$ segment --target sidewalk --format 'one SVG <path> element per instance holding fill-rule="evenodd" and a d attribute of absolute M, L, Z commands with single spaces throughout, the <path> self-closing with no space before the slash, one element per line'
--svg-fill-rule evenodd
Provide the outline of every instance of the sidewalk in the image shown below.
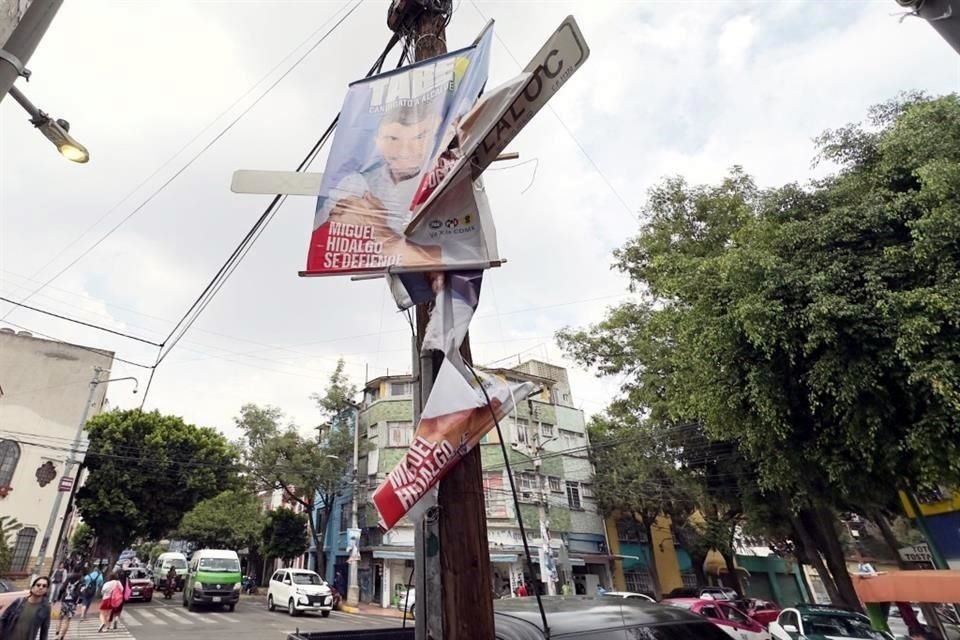
<path fill-rule="evenodd" d="M 378 606 L 365 603 L 360 603 L 355 607 L 351 607 L 345 604 L 341 604 L 340 611 L 347 613 L 403 619 L 403 615 L 401 611 L 395 608 L 385 608 Z M 408 616 L 408 620 L 412 621 L 412 617 Z"/>

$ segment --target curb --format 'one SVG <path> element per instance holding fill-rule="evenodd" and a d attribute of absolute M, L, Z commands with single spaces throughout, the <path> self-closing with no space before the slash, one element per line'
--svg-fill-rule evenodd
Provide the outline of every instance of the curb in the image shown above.
<path fill-rule="evenodd" d="M 354 614 L 359 614 L 361 610 L 357 607 L 352 607 L 341 603 L 340 610 L 342 612 Z"/>

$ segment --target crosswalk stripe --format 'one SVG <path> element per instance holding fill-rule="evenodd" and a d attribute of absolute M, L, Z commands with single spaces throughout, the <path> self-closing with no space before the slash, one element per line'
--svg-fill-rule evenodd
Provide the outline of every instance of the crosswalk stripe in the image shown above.
<path fill-rule="evenodd" d="M 156 612 L 178 623 L 183 624 L 191 624 L 193 623 L 190 619 L 182 617 L 179 615 L 165 609 L 157 609 Z"/>
<path fill-rule="evenodd" d="M 216 621 L 209 618 L 208 615 L 210 614 L 201 614 L 193 612 L 186 611 L 182 611 L 178 613 L 185 616 L 191 620 L 197 620 L 203 623 L 208 624 L 216 624 Z"/>
<path fill-rule="evenodd" d="M 147 611 L 139 611 L 138 613 L 148 621 L 149 623 L 154 624 L 166 625 L 167 624 L 166 620 L 162 620 L 160 619 L 152 613 Z"/>
<path fill-rule="evenodd" d="M 142 626 L 142 622 L 136 619 L 130 612 L 125 611 L 122 615 L 122 620 L 125 625 L 129 627 L 132 626 Z"/>
<path fill-rule="evenodd" d="M 236 623 L 241 621 L 235 618 L 234 618 L 222 613 L 211 613 L 210 615 L 217 619 L 226 620 L 227 622 Z"/>

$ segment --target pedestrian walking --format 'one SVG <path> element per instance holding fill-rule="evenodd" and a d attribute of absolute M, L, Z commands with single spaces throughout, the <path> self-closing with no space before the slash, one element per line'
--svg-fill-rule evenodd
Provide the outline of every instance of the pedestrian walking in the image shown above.
<path fill-rule="evenodd" d="M 526 585 L 522 582 L 517 588 L 516 595 L 521 598 L 529 596 Z"/>
<path fill-rule="evenodd" d="M 39 576 L 32 582 L 28 596 L 19 598 L 7 606 L 0 617 L 0 640 L 47 640 L 48 636 L 51 614 L 47 594 L 50 589 L 51 583 L 50 578 L 46 576 Z"/>
<path fill-rule="evenodd" d="M 123 596 L 123 587 L 121 583 L 117 578 L 116 572 L 111 572 L 108 577 L 108 580 L 103 584 L 101 592 L 102 598 L 99 608 L 99 613 L 100 625 L 97 632 L 103 632 L 108 628 L 111 619 L 112 611 L 115 607 L 122 606 Z"/>
<path fill-rule="evenodd" d="M 102 587 L 104 582 L 104 577 L 101 570 L 98 568 L 89 572 L 84 579 L 84 586 L 82 592 L 81 603 L 82 607 L 81 620 L 85 620 L 87 616 L 88 610 L 96 596 Z"/>
<path fill-rule="evenodd" d="M 56 636 L 56 640 L 63 640 L 68 633 L 72 618 L 76 615 L 76 610 L 82 598 L 83 582 L 83 576 L 78 573 L 72 573 L 66 578 L 65 583 L 61 590 L 60 601 L 59 621 Z"/>
<path fill-rule="evenodd" d="M 51 576 L 52 580 L 52 587 L 49 591 L 48 597 L 52 603 L 58 601 L 61 595 L 60 590 L 61 592 L 62 585 L 67 575 L 67 572 L 65 563 L 61 563 Z"/>
<path fill-rule="evenodd" d="M 114 607 L 111 611 L 110 619 L 112 623 L 112 628 L 117 629 L 125 602 L 129 601 L 132 596 L 132 588 L 130 584 L 129 571 L 123 571 L 118 579 L 121 584 L 122 599 L 120 600 L 119 605 Z"/>

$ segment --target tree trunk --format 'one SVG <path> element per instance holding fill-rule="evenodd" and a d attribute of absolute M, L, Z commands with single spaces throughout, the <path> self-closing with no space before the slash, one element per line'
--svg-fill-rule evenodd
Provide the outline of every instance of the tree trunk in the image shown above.
<path fill-rule="evenodd" d="M 741 599 L 744 595 L 744 592 L 739 572 L 736 567 L 736 557 L 735 540 L 736 528 L 735 519 L 730 522 L 731 527 L 729 541 L 729 554 L 722 554 L 727 568 L 729 586 L 733 588 Z"/>
<path fill-rule="evenodd" d="M 838 589 L 831 575 L 826 567 L 815 543 L 806 525 L 798 515 L 792 513 L 790 517 L 792 526 L 799 540 L 801 548 L 807 560 L 815 569 L 828 593 L 831 603 L 839 604 L 842 600 Z"/>
<path fill-rule="evenodd" d="M 886 544 L 896 559 L 898 566 L 901 570 L 905 570 L 909 568 L 906 563 L 901 557 L 899 551 L 900 545 L 896 538 L 895 534 L 886 518 L 880 510 L 873 510 L 868 513 L 868 517 L 877 525 Z"/>
<path fill-rule="evenodd" d="M 649 572 L 653 583 L 655 599 L 659 601 L 663 596 L 663 588 L 661 584 L 659 573 L 656 564 L 656 551 L 654 547 L 654 540 L 653 531 L 656 521 L 655 516 L 651 521 L 644 513 L 643 520 L 643 524 L 648 541 L 650 552 Z M 635 515 L 633 518 L 635 530 L 637 528 Z"/>
<path fill-rule="evenodd" d="M 832 575 L 841 599 L 841 604 L 859 612 L 863 610 L 847 569 L 845 557 L 835 529 L 833 514 L 828 509 L 821 507 L 816 507 L 807 511 L 811 526 L 810 530 L 819 547 L 824 553 L 824 559 Z"/>

